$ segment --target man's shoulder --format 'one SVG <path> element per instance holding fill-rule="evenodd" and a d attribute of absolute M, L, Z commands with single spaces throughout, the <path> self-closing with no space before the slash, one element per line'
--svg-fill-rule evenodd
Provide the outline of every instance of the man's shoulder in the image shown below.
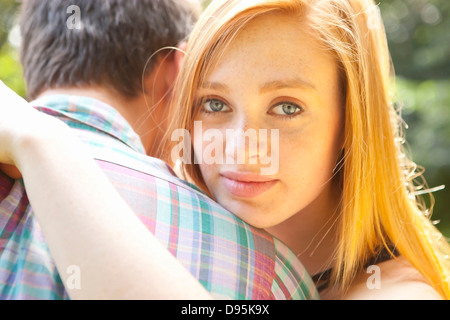
<path fill-rule="evenodd" d="M 104 163 L 110 163 L 112 168 L 113 166 L 127 168 L 130 170 L 122 170 L 122 174 L 125 179 L 128 175 L 132 175 L 134 171 L 154 175 L 161 179 L 170 181 L 180 183 L 180 179 L 174 179 L 174 174 L 167 164 L 160 160 L 146 155 L 140 139 L 131 126 L 114 108 L 100 101 L 93 99 L 84 97 L 60 95 L 54 95 L 31 102 L 33 106 L 40 111 L 57 118 L 65 123 L 74 130 L 76 134 L 93 158 Z"/>
<path fill-rule="evenodd" d="M 278 239 L 274 238 L 274 257 L 275 261 L 274 272 L 275 272 L 274 279 L 272 286 L 272 291 L 276 299 L 313 300 L 319 300 L 320 297 L 312 278 L 298 257 L 291 249 Z"/>
<path fill-rule="evenodd" d="M 42 97 L 31 102 L 31 105 L 38 110 L 57 118 L 66 123 L 69 127 L 108 138 L 105 142 L 111 143 L 116 141 L 121 143 L 140 153 L 146 153 L 140 138 L 136 133 L 123 115 L 115 108 L 106 103 L 91 97 L 66 95 L 62 94 L 55 94 Z"/>

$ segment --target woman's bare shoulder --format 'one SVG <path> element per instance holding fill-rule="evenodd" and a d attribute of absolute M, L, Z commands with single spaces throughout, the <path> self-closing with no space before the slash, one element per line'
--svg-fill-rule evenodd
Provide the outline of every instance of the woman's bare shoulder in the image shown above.
<path fill-rule="evenodd" d="M 413 266 L 404 258 L 400 258 L 383 262 L 379 264 L 368 267 L 354 282 L 348 291 L 341 298 L 347 300 L 437 300 L 443 299 L 439 294 Z"/>

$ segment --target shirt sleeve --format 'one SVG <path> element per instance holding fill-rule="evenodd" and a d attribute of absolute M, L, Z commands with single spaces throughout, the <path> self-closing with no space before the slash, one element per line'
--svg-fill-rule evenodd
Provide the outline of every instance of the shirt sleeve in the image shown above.
<path fill-rule="evenodd" d="M 272 293 L 275 300 L 319 300 L 320 298 L 319 294 L 310 275 L 296 255 L 283 243 L 279 239 L 274 239 L 275 251 L 275 273 L 272 285 Z"/>

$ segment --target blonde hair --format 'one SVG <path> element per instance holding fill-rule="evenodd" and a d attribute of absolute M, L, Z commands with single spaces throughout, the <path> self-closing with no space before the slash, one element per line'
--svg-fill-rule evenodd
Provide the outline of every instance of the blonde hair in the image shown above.
<path fill-rule="evenodd" d="M 416 191 L 425 183 L 415 184 L 420 176 L 414 163 L 406 157 L 400 113 L 393 104 L 392 87 L 394 76 L 385 33 L 378 8 L 371 0 L 220 0 L 213 2 L 203 14 L 193 32 L 188 45 L 183 69 L 174 90 L 175 94 L 171 111 L 172 119 L 161 157 L 173 164 L 170 152 L 175 144 L 170 141 L 170 132 L 178 128 L 192 130 L 195 114 L 196 92 L 208 70 L 218 62 L 227 45 L 248 22 L 260 15 L 277 12 L 303 17 L 321 39 L 325 49 L 334 55 L 341 71 L 345 109 L 345 126 L 344 159 L 337 174 L 342 186 L 341 207 L 339 214 L 340 230 L 333 268 L 333 282 L 345 290 L 368 262 L 385 249 L 395 257 L 394 250 L 408 260 L 445 299 L 450 298 L 449 279 L 449 245 L 430 221 L 431 208 L 427 210 Z M 206 188 L 197 164 L 184 164 L 181 169 L 185 179 L 190 179 L 200 187 Z"/>

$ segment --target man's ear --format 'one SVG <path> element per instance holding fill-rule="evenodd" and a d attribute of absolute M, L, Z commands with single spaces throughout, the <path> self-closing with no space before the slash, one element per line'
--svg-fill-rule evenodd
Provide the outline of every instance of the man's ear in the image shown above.
<path fill-rule="evenodd" d="M 160 93 L 165 94 L 171 91 L 181 69 L 183 64 L 186 46 L 185 41 L 175 48 L 168 52 L 163 51 L 154 58 L 157 60 L 153 69 L 150 74 L 146 78 L 144 84 L 146 92 L 154 94 L 156 88 Z"/>
<path fill-rule="evenodd" d="M 184 60 L 185 53 L 187 45 L 187 43 L 185 42 L 181 42 L 177 47 L 177 49 L 174 49 L 172 53 L 172 58 L 167 62 L 170 64 L 167 68 L 167 79 L 166 77 L 167 84 L 172 85 L 175 81 L 182 67 Z"/>

